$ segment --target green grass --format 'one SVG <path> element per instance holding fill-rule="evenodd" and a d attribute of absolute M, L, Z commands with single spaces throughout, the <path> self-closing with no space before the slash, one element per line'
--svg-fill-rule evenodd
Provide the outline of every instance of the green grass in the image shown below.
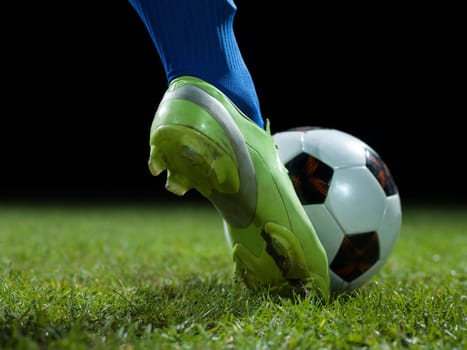
<path fill-rule="evenodd" d="M 467 209 L 458 207 L 440 209 L 414 206 L 404 209 L 402 231 L 389 261 L 370 283 L 353 293 L 336 297 L 328 305 L 320 305 L 311 298 L 282 298 L 273 294 L 252 292 L 233 282 L 231 260 L 218 215 L 207 203 L 189 204 L 180 199 L 174 207 L 132 204 L 116 205 L 1 204 L 0 210 L 0 349 L 321 349 L 466 349 L 467 261 Z"/>

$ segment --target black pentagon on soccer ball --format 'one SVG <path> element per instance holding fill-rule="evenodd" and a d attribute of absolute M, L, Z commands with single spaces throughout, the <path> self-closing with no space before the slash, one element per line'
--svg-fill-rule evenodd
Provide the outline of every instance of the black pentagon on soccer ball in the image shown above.
<path fill-rule="evenodd" d="M 380 256 L 379 241 L 377 232 L 369 232 L 360 234 L 346 235 L 343 240 L 336 255 L 330 265 L 330 269 L 344 280 L 350 282 L 362 275 L 364 273 L 376 263 Z"/>
<path fill-rule="evenodd" d="M 398 190 L 394 180 L 387 166 L 381 158 L 376 152 L 372 150 L 367 148 L 365 153 L 366 161 L 366 166 L 379 182 L 385 193 L 388 196 L 398 193 Z"/>
<path fill-rule="evenodd" d="M 328 192 L 331 178 L 333 174 L 333 169 L 323 162 L 309 154 L 305 153 L 301 153 L 286 163 L 285 165 L 289 172 L 289 176 L 291 179 L 296 192 L 300 200 L 303 205 L 310 204 L 319 204 L 324 203 Z"/>

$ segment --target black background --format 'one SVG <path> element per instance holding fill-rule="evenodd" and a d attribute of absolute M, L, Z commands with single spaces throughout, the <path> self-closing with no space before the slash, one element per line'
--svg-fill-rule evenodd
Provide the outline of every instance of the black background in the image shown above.
<path fill-rule="evenodd" d="M 292 127 L 306 125 L 337 128 L 355 135 L 372 146 L 389 166 L 404 200 L 465 203 L 467 192 L 465 184 L 464 80 L 460 74 L 460 25 L 452 15 L 457 10 L 386 5 L 328 4 L 292 1 L 279 5 L 239 0 L 235 24 L 236 35 L 245 60 L 255 81 L 264 117 L 270 118 L 273 133 Z M 8 24 L 2 35 L 2 120 L 0 130 L 0 198 L 98 198 L 162 198 L 173 196 L 163 190 L 165 175 L 152 178 L 147 167 L 149 129 L 155 109 L 166 87 L 165 76 L 156 51 L 141 21 L 127 1 L 115 1 L 56 4 L 19 4 L 2 11 Z"/>

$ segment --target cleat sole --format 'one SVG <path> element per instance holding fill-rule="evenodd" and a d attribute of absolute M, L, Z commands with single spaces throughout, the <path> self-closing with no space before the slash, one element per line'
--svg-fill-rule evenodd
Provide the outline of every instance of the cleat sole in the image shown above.
<path fill-rule="evenodd" d="M 166 189 L 177 195 L 183 195 L 189 190 L 194 188 L 204 196 L 209 197 L 215 191 L 222 193 L 235 193 L 239 191 L 239 179 L 237 163 L 229 154 L 210 138 L 195 129 L 181 125 L 163 125 L 154 131 L 152 138 L 152 144 L 158 146 L 151 149 L 149 168 L 153 174 L 158 175 L 167 168 L 167 176 Z"/>

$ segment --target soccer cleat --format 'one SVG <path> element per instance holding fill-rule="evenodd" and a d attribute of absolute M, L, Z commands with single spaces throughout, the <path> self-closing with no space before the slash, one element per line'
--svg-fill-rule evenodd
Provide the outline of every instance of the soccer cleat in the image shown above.
<path fill-rule="evenodd" d="M 317 291 L 317 296 L 329 300 L 329 277 L 327 255 L 298 198 L 284 166 L 280 160 L 267 120 L 265 131 L 246 116 L 219 90 L 207 82 L 191 76 L 182 76 L 171 82 L 156 112 L 150 131 L 150 154 L 149 167 L 152 174 L 157 175 L 167 169 L 166 189 L 180 196 L 193 188 L 207 198 L 223 217 L 232 248 L 235 273 L 251 289 L 266 287 L 307 292 Z"/>

